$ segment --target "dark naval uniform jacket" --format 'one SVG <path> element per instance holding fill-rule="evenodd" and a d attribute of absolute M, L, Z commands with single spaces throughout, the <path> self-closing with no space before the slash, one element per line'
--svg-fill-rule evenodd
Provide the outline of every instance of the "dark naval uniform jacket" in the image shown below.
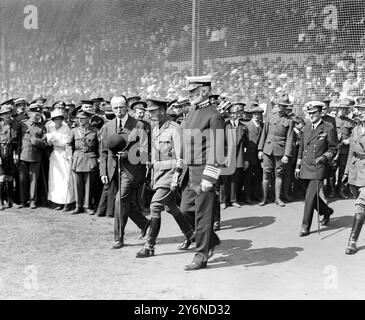
<path fill-rule="evenodd" d="M 326 164 L 321 164 L 315 165 L 315 160 L 323 155 L 327 160 L 327 162 L 331 161 L 335 156 L 337 152 L 337 140 L 335 134 L 335 130 L 332 125 L 321 120 L 316 128 L 312 132 L 312 123 L 307 123 L 304 127 L 299 147 L 297 165 L 300 164 L 300 179 L 324 179 L 326 171 Z"/>
<path fill-rule="evenodd" d="M 247 148 L 246 157 L 247 161 L 251 164 L 259 164 L 260 162 L 258 158 L 258 145 L 262 130 L 263 130 L 263 123 L 260 123 L 258 127 L 254 124 L 253 119 L 246 123 L 248 130 L 248 144 Z"/>

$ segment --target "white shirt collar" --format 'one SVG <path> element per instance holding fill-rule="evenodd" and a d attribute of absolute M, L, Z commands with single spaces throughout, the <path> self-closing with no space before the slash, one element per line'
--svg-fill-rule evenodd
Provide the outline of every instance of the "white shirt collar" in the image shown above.
<path fill-rule="evenodd" d="M 322 121 L 322 119 L 320 119 L 320 120 L 313 124 L 311 124 L 311 128 L 313 125 L 315 130 Z"/>
<path fill-rule="evenodd" d="M 126 113 L 126 114 L 122 119 L 121 117 L 122 122 L 122 126 L 124 127 L 126 122 L 127 122 L 128 118 L 128 113 Z M 116 118 L 118 119 L 118 123 L 120 118 Z"/>

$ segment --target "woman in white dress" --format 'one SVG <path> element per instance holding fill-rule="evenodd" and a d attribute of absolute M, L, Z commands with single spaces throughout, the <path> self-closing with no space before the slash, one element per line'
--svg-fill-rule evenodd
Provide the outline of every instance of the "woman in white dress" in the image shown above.
<path fill-rule="evenodd" d="M 67 211 L 71 210 L 69 205 L 75 201 L 72 177 L 71 172 L 71 160 L 72 150 L 67 147 L 67 141 L 71 131 L 68 126 L 64 122 L 64 117 L 62 111 L 57 109 L 51 113 L 51 119 L 54 123 L 54 126 L 48 126 L 47 141 L 49 145 L 53 146 L 53 150 L 50 157 L 48 187 L 48 200 L 56 204 L 55 209 Z"/>

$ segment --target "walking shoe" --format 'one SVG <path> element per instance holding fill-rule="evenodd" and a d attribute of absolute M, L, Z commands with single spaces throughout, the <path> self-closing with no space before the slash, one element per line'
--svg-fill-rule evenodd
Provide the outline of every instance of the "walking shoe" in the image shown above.
<path fill-rule="evenodd" d="M 154 256 L 154 247 L 146 244 L 141 250 L 137 252 L 136 257 L 139 258 L 145 258 L 149 257 Z"/>

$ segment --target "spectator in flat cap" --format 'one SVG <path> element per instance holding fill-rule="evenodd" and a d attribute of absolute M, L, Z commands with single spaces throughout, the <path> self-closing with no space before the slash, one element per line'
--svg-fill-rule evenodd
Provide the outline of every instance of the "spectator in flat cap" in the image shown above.
<path fill-rule="evenodd" d="M 70 175 L 72 158 L 72 150 L 66 146 L 71 132 L 70 128 L 64 122 L 64 114 L 62 110 L 57 108 L 51 112 L 51 121 L 55 124 L 49 127 L 46 136 L 48 145 L 53 147 L 49 160 L 48 189 L 48 200 L 54 204 L 54 209 L 68 211 L 70 210 L 70 205 L 75 201 L 74 188 L 73 182 Z"/>
<path fill-rule="evenodd" d="M 116 118 L 106 123 L 101 131 L 102 152 L 100 160 L 100 173 L 102 184 L 108 184 L 115 196 L 117 192 L 114 213 L 109 211 L 114 209 L 108 204 L 106 211 L 108 216 L 114 215 L 114 235 L 115 243 L 112 249 L 121 249 L 124 245 L 124 231 L 126 222 L 129 216 L 141 230 L 141 235 L 145 235 L 149 226 L 149 222 L 142 214 L 136 203 L 136 186 L 142 183 L 145 176 L 146 169 L 145 165 L 148 148 L 148 139 L 144 129 L 143 123 L 128 115 L 127 100 L 125 96 L 115 96 L 109 101 Z M 105 142 L 109 137 L 116 133 L 120 134 L 127 133 L 129 143 L 127 149 L 119 153 L 118 159 L 120 160 L 118 164 L 117 158 L 113 152 L 105 146 Z M 120 181 L 118 175 L 118 166 L 120 166 L 121 172 Z M 100 210 L 100 205 L 98 209 L 98 214 L 103 214 Z M 136 161 L 135 157 L 139 157 L 140 161 Z M 134 153 L 129 154 L 130 148 Z"/>
<path fill-rule="evenodd" d="M 93 109 L 96 115 L 98 115 L 102 117 L 103 115 L 104 117 L 104 111 L 100 108 L 101 104 L 104 100 L 102 97 L 99 97 L 92 99 L 93 103 Z"/>
<path fill-rule="evenodd" d="M 30 103 L 33 104 L 37 103 L 43 105 L 47 100 L 46 98 L 41 95 L 37 96 L 33 97 L 33 98 Z"/>
<path fill-rule="evenodd" d="M 94 214 L 94 204 L 92 203 L 93 195 L 93 189 L 95 185 L 95 179 L 97 179 L 98 169 L 98 165 L 99 145 L 97 131 L 96 129 L 90 126 L 90 119 L 93 113 L 82 109 L 77 112 L 79 127 L 72 129 L 67 142 L 67 148 L 72 151 L 68 154 L 72 156 L 72 170 L 76 203 L 76 208 L 72 214 L 76 214 L 83 213 L 85 209 L 90 215 Z"/>

